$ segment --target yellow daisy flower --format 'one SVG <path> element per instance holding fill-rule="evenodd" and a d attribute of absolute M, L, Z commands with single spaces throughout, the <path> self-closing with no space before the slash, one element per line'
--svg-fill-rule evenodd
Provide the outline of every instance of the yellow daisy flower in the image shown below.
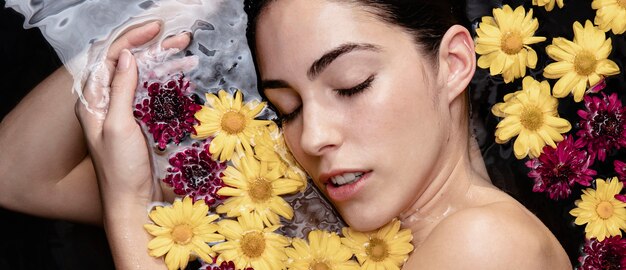
<path fill-rule="evenodd" d="M 250 156 L 245 156 L 240 159 L 233 159 L 233 166 L 228 166 L 224 172 L 223 182 L 227 185 L 218 190 L 217 194 L 223 196 L 230 196 L 223 204 L 218 206 L 216 210 L 219 213 L 225 213 L 230 217 L 235 217 L 250 213 L 261 220 L 267 225 L 275 225 L 280 224 L 279 215 L 290 220 L 293 216 L 293 210 L 289 204 L 279 196 L 296 192 L 302 185 L 301 181 L 297 180 L 284 178 L 282 172 L 277 168 L 270 170 L 267 162 L 261 162 Z"/>
<path fill-rule="evenodd" d="M 392 270 L 398 270 L 405 262 L 408 258 L 408 254 L 412 251 L 414 247 L 411 243 L 412 237 L 411 231 L 406 229 L 400 230 L 401 224 L 399 220 L 395 219 L 389 223 L 376 231 L 366 232 L 358 232 L 346 227 L 341 230 L 344 236 L 341 241 L 352 250 L 361 266 L 361 269 L 368 270 L 375 270 L 379 269 Z"/>
<path fill-rule="evenodd" d="M 359 270 L 359 264 L 351 259 L 353 254 L 351 250 L 341 243 L 341 239 L 337 234 L 319 230 L 314 230 L 308 233 L 308 244 L 303 239 L 295 238 L 292 243 L 293 248 L 287 248 L 286 253 L 289 258 L 287 262 L 289 269 L 298 270 Z"/>
<path fill-rule="evenodd" d="M 178 200 L 173 203 L 173 205 L 165 207 L 158 207 L 150 212 L 149 216 L 155 224 L 147 224 L 143 227 L 152 235 L 156 237 L 148 243 L 149 254 L 154 257 L 159 257 L 165 255 L 165 262 L 169 270 L 181 268 L 179 269 L 183 269 L 187 266 L 190 256 L 197 256 L 207 262 L 212 262 L 212 257 L 216 255 L 206 242 L 224 241 L 224 237 L 216 233 L 218 225 L 211 223 L 219 217 L 216 215 L 207 215 L 209 209 L 203 200 L 199 200 L 192 204 L 192 199 L 186 196 L 182 201 Z"/>
<path fill-rule="evenodd" d="M 495 104 L 491 111 L 496 116 L 504 118 L 497 125 L 495 134 L 496 138 L 496 142 L 502 144 L 507 142 L 515 136 L 518 136 L 514 144 L 514 153 L 517 158 L 521 159 L 529 155 L 534 158 L 540 155 L 543 147 L 547 144 L 554 148 L 556 147 L 555 142 L 559 142 L 563 140 L 561 133 L 568 132 L 571 128 L 570 123 L 565 119 L 559 117 L 557 112 L 558 100 L 550 95 L 550 86 L 547 81 L 540 82 L 536 81 L 531 77 L 525 77 L 522 82 L 523 86 L 522 90 L 505 95 L 504 102 Z"/>
<path fill-rule="evenodd" d="M 493 10 L 494 17 L 484 16 L 477 30 L 476 47 L 476 53 L 481 55 L 478 60 L 477 65 L 482 68 L 489 68 L 492 76 L 502 73 L 505 83 L 511 82 L 516 78 L 524 77 L 526 73 L 526 67 L 535 68 L 537 61 L 537 54 L 529 45 L 544 41 L 546 37 L 537 37 L 533 35 L 538 28 L 538 24 L 537 19 L 532 18 L 533 12 L 531 8 L 527 14 L 522 6 L 517 7 L 513 12 L 510 6 L 506 5 L 502 8 L 497 8 Z"/>
<path fill-rule="evenodd" d="M 546 66 L 543 73 L 544 77 L 552 79 L 559 79 L 553 89 L 553 95 L 558 98 L 566 97 L 570 92 L 574 95 L 574 101 L 579 102 L 582 100 L 586 90 L 590 86 L 596 85 L 605 76 L 615 75 L 619 73 L 619 68 L 615 63 L 607 58 L 612 51 L 611 38 L 605 39 L 605 33 L 594 26 L 590 21 L 586 21 L 584 28 L 578 21 L 573 24 L 574 34 L 574 38 L 573 42 L 562 38 L 554 38 L 552 44 L 546 47 L 547 54 L 553 59 L 557 61 Z"/>
<path fill-rule="evenodd" d="M 248 267 L 252 267 L 257 270 L 285 269 L 285 262 L 287 259 L 285 252 L 285 247 L 289 245 L 289 238 L 273 232 L 281 226 L 277 225 L 264 227 L 261 220 L 250 215 L 240 216 L 237 221 L 225 219 L 218 222 L 219 227 L 218 232 L 226 238 L 225 242 L 219 243 L 213 246 L 213 250 L 219 253 L 217 260 L 218 265 L 224 261 L 233 261 L 240 270 Z"/>
<path fill-rule="evenodd" d="M 265 107 L 265 102 L 253 101 L 243 104 L 241 91 L 236 91 L 234 99 L 226 91 L 220 90 L 217 95 L 206 93 L 206 103 L 200 111 L 196 112 L 195 117 L 201 124 L 194 126 L 197 134 L 191 136 L 195 139 L 202 139 L 210 137 L 214 137 L 210 145 L 209 151 L 215 158 L 221 161 L 231 160 L 234 151 L 240 155 L 253 153 L 250 141 L 256 132 L 257 127 L 268 125 L 271 121 L 267 120 L 257 120 L 255 119 Z"/>
<path fill-rule="evenodd" d="M 594 23 L 599 26 L 599 28 L 606 32 L 611 29 L 614 34 L 621 34 L 626 32 L 626 1 L 622 0 L 594 0 L 592 3 L 592 8 L 597 10 L 595 20 L 594 18 Z"/>
<path fill-rule="evenodd" d="M 623 183 L 619 181 L 617 177 L 614 177 L 607 182 L 601 179 L 596 179 L 596 185 L 597 189 L 588 188 L 584 190 L 581 199 L 575 202 L 577 208 L 570 211 L 570 214 L 576 217 L 575 224 L 580 225 L 587 224 L 585 228 L 586 237 L 590 239 L 595 237 L 600 241 L 612 236 L 622 235 L 621 230 L 626 230 L 626 203 L 619 201 L 613 197 L 623 189 Z"/>
<path fill-rule="evenodd" d="M 545 11 L 550 11 L 554 8 L 555 4 L 557 4 L 559 8 L 563 8 L 564 4 L 563 0 L 532 0 L 532 4 L 538 6 L 542 6 L 547 10 Z"/>
<path fill-rule="evenodd" d="M 306 189 L 307 181 L 306 175 L 303 170 L 296 161 L 286 146 L 282 133 L 275 123 L 272 123 L 266 127 L 260 129 L 254 139 L 255 146 L 254 148 L 255 156 L 258 160 L 268 162 L 271 169 L 278 167 L 282 171 L 283 171 L 286 178 L 298 180 L 302 182 L 301 192 Z"/>

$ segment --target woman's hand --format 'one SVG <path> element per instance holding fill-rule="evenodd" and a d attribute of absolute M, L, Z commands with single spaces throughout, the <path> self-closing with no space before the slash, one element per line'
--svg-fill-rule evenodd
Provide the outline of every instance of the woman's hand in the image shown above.
<path fill-rule="evenodd" d="M 161 189 L 153 179 L 148 147 L 143 133 L 133 114 L 133 101 L 138 79 L 137 64 L 129 49 L 139 46 L 153 39 L 159 32 L 159 24 L 152 23 L 129 31 L 112 44 L 104 64 L 99 70 L 93 71 L 83 94 L 90 107 L 88 107 L 77 101 L 76 111 L 85 135 L 96 173 L 103 205 L 103 221 L 117 268 L 124 269 L 154 269 L 164 267 L 163 262 L 150 257 L 147 252 L 147 244 L 150 238 L 144 230 L 142 225 L 148 222 L 147 207 L 152 201 L 162 201 Z M 165 41 L 164 47 L 185 47 L 189 42 L 189 36 L 181 35 Z"/>
<path fill-rule="evenodd" d="M 84 90 L 84 96 L 90 107 L 87 107 L 77 101 L 76 108 L 77 114 L 83 129 L 96 171 L 98 178 L 100 191 L 105 209 L 108 204 L 113 204 L 117 201 L 132 200 L 138 202 L 143 202 L 146 206 L 149 202 L 162 200 L 161 190 L 158 185 L 154 183 L 151 171 L 148 147 L 141 129 L 133 115 L 133 103 L 135 90 L 137 86 L 137 64 L 129 49 L 140 46 L 153 39 L 159 32 L 159 23 L 151 23 L 129 31 L 111 45 L 105 61 L 100 69 L 93 71 Z M 181 35 L 168 39 L 163 44 L 163 48 L 184 48 L 189 42 L 189 35 Z"/>

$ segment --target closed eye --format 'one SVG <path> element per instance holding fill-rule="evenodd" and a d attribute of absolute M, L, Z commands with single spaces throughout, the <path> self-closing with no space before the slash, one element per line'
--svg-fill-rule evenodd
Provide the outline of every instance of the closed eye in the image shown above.
<path fill-rule="evenodd" d="M 359 84 L 353 87 L 345 89 L 337 89 L 333 90 L 335 91 L 341 96 L 349 97 L 362 92 L 370 87 L 376 76 L 377 75 L 373 74 L 365 80 Z"/>
<path fill-rule="evenodd" d="M 300 104 L 294 111 L 293 111 L 289 113 L 283 114 L 282 113 L 279 117 L 280 122 L 283 124 L 289 123 L 291 121 L 297 117 L 301 111 L 302 107 Z"/>

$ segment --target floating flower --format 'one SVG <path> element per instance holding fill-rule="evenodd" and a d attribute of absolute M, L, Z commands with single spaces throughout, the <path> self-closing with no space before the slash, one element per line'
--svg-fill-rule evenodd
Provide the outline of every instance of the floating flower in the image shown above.
<path fill-rule="evenodd" d="M 574 38 L 573 42 L 562 38 L 554 38 L 552 44 L 546 47 L 547 54 L 553 59 L 557 61 L 546 66 L 543 73 L 544 77 L 552 79 L 559 79 L 553 89 L 553 95 L 558 98 L 562 98 L 572 93 L 576 102 L 580 102 L 583 98 L 586 89 L 601 82 L 603 76 L 607 76 L 614 75 L 619 73 L 619 67 L 611 60 L 607 59 L 612 50 L 611 38 L 605 39 L 605 33 L 594 26 L 590 21 L 586 21 L 584 28 L 578 21 L 573 24 L 574 34 Z"/>
<path fill-rule="evenodd" d="M 277 225 L 264 227 L 261 220 L 251 215 L 242 215 L 237 221 L 225 219 L 218 223 L 219 227 L 218 232 L 226 238 L 225 242 L 219 243 L 213 246 L 213 250 L 219 253 L 217 260 L 218 264 L 224 261 L 233 261 L 238 268 L 251 267 L 257 270 L 286 269 L 284 263 L 287 258 L 285 251 L 285 247 L 289 245 L 289 239 L 273 232 L 281 226 Z"/>
<path fill-rule="evenodd" d="M 580 110 L 577 112 L 581 119 L 579 123 L 580 129 L 576 134 L 581 142 L 585 144 L 589 153 L 594 159 L 596 155 L 599 160 L 604 161 L 608 151 L 626 146 L 626 111 L 618 97 L 615 93 L 608 96 L 602 93 L 602 97 L 590 96 L 584 96 L 586 110 Z"/>
<path fill-rule="evenodd" d="M 610 30 L 615 34 L 621 34 L 626 32 L 626 2 L 622 0 L 594 0 L 592 3 L 592 8 L 597 10 L 595 20 L 594 18 L 594 23 L 599 26 L 599 28 L 606 32 Z"/>
<path fill-rule="evenodd" d="M 580 225 L 587 224 L 585 229 L 587 239 L 596 238 L 601 241 L 608 237 L 622 235 L 621 230 L 626 229 L 626 203 L 620 201 L 615 199 L 615 195 L 620 193 L 624 185 L 615 177 L 606 182 L 600 178 L 596 180 L 597 190 L 589 188 L 584 190 L 580 200 L 575 201 L 577 208 L 570 211 L 570 214 L 576 217 L 575 224 Z"/>
<path fill-rule="evenodd" d="M 220 263 L 222 264 L 217 265 L 209 264 L 204 265 L 199 269 L 202 270 L 236 270 L 241 269 L 243 268 L 237 268 L 233 261 L 224 261 Z M 251 267 L 247 267 L 242 269 L 245 270 L 255 270 Z"/>
<path fill-rule="evenodd" d="M 543 152 L 538 158 L 532 159 L 526 162 L 526 166 L 532 170 L 527 175 L 535 180 L 535 184 L 532 191 L 537 192 L 547 192 L 550 198 L 555 200 L 567 198 L 571 193 L 571 187 L 576 183 L 585 186 L 589 186 L 597 172 L 589 168 L 593 161 L 586 152 L 580 149 L 583 145 L 575 144 L 572 136 L 565 136 L 564 140 L 557 144 L 556 149 L 546 146 L 543 148 Z"/>
<path fill-rule="evenodd" d="M 258 133 L 254 138 L 255 145 L 254 150 L 256 158 L 261 161 L 268 162 L 270 168 L 273 169 L 276 167 L 283 171 L 286 178 L 298 180 L 302 182 L 302 186 L 300 190 L 302 191 L 306 188 L 307 182 L 306 175 L 285 145 L 284 139 L 282 133 L 275 123 L 272 123 L 266 127 L 260 128 Z"/>
<path fill-rule="evenodd" d="M 528 155 L 533 158 L 538 157 L 541 153 L 542 149 L 546 144 L 554 148 L 557 147 L 555 143 L 563 140 L 561 133 L 568 132 L 571 128 L 570 123 L 565 119 L 559 117 L 557 112 L 558 100 L 550 95 L 550 85 L 545 81 L 540 83 L 536 81 L 531 77 L 525 77 L 523 81 L 523 89 L 519 91 L 505 95 L 504 102 L 495 104 L 492 109 L 492 113 L 499 117 L 503 117 L 502 121 L 497 125 L 495 134 L 496 138 L 496 142 L 502 144 L 507 142 L 516 135 L 517 137 L 514 144 L 514 154 L 520 160 Z"/>
<path fill-rule="evenodd" d="M 475 51 L 482 56 L 480 56 L 477 63 L 480 68 L 489 68 L 492 76 L 502 74 L 505 82 L 508 83 L 512 81 L 516 78 L 524 77 L 526 73 L 526 67 L 535 68 L 537 61 L 537 54 L 529 45 L 544 41 L 546 37 L 535 37 L 534 34 L 538 27 L 538 21 L 532 17 L 533 13 L 532 8 L 527 14 L 522 6 L 518 7 L 513 11 L 509 5 L 504 5 L 503 8 L 497 8 L 493 10 L 493 17 L 485 16 L 479 26 L 476 30 L 477 34 Z"/>
<path fill-rule="evenodd" d="M 607 238 L 602 241 L 598 241 L 597 239 L 588 240 L 584 246 L 583 251 L 585 254 L 581 259 L 581 266 L 579 269 L 587 270 L 610 269 L 614 269 L 619 270 L 626 269 L 626 239 L 617 236 Z"/>
<path fill-rule="evenodd" d="M 148 98 L 144 99 L 139 103 L 135 105 L 134 116 L 148 127 L 148 131 L 152 134 L 154 141 L 159 149 L 164 150 L 169 142 L 172 141 L 177 144 L 181 142 L 187 135 L 196 133 L 193 127 L 195 121 L 194 114 L 201 109 L 201 106 L 195 103 L 192 98 L 186 95 L 189 91 L 189 82 L 181 75 L 177 78 L 169 80 L 164 83 L 158 82 L 144 82 L 143 87 L 147 89 L 148 93 Z"/>
<path fill-rule="evenodd" d="M 250 156 L 245 156 L 240 159 L 233 159 L 233 166 L 229 166 L 224 172 L 223 181 L 227 186 L 220 189 L 217 194 L 231 197 L 225 200 L 223 204 L 218 206 L 216 210 L 219 213 L 225 213 L 230 217 L 235 217 L 250 213 L 257 217 L 267 225 L 275 225 L 280 224 L 279 215 L 290 220 L 293 216 L 293 210 L 289 204 L 280 196 L 296 192 L 302 185 L 301 181 L 292 179 L 283 178 L 281 171 L 277 168 L 269 170 L 267 162 L 261 162 Z"/>
<path fill-rule="evenodd" d="M 213 251 L 206 242 L 214 242 L 224 240 L 224 236 L 214 233 L 218 229 L 218 225 L 211 223 L 219 217 L 216 215 L 207 215 L 208 207 L 203 201 L 199 200 L 192 204 L 192 199 L 186 196 L 182 201 L 176 200 L 171 206 L 163 207 L 158 206 L 150 212 L 149 216 L 155 224 L 149 224 L 143 225 L 150 235 L 156 236 L 148 244 L 149 254 L 154 257 L 159 257 L 165 255 L 165 262 L 169 270 L 181 268 L 179 269 L 183 269 L 187 266 L 190 255 L 197 256 L 206 261 L 212 261 L 211 256 L 215 255 Z"/>
<path fill-rule="evenodd" d="M 559 8 L 563 8 L 564 4 L 563 0 L 532 0 L 532 4 L 538 6 L 542 6 L 547 10 L 545 11 L 550 11 L 554 9 L 555 4 L 557 4 Z"/>
<path fill-rule="evenodd" d="M 308 243 L 302 239 L 297 238 L 293 240 L 292 244 L 293 248 L 287 248 L 286 253 L 289 258 L 288 263 L 289 269 L 297 270 L 324 269 L 330 270 L 334 269 L 359 270 L 359 264 L 355 261 L 351 260 L 352 255 L 352 251 L 341 243 L 341 239 L 337 234 L 319 230 L 314 230 L 308 233 Z"/>
<path fill-rule="evenodd" d="M 191 197 L 195 200 L 204 200 L 207 205 L 211 206 L 219 199 L 223 199 L 222 196 L 217 195 L 217 191 L 225 185 L 220 178 L 223 170 L 226 168 L 226 164 L 214 161 L 209 152 L 209 143 L 201 145 L 195 142 L 191 147 L 184 150 L 173 155 L 169 160 L 171 166 L 167 170 L 167 175 L 162 181 L 171 187 L 177 195 L 186 195 Z"/>
<path fill-rule="evenodd" d="M 620 181 L 626 181 L 626 163 L 618 160 L 615 160 L 614 163 L 615 172 L 618 174 Z"/>
<path fill-rule="evenodd" d="M 411 243 L 412 237 L 410 230 L 406 229 L 400 230 L 401 221 L 394 219 L 389 223 L 376 231 L 368 232 L 361 232 L 355 231 L 349 228 L 343 228 L 342 232 L 345 237 L 341 241 L 352 250 L 361 266 L 361 269 L 381 269 L 390 270 L 399 269 L 408 258 L 408 254 L 414 249 Z"/>
<path fill-rule="evenodd" d="M 217 95 L 206 93 L 206 104 L 195 115 L 200 124 L 195 126 L 197 135 L 192 137 L 199 139 L 214 137 L 210 146 L 210 153 L 217 159 L 221 161 L 230 160 L 235 151 L 240 155 L 249 154 L 253 154 L 250 141 L 255 134 L 258 127 L 268 125 L 272 121 L 266 120 L 257 120 L 255 119 L 265 107 L 265 102 L 252 101 L 244 104 L 242 101 L 242 92 L 236 91 L 234 99 L 226 91 L 220 90 Z"/>

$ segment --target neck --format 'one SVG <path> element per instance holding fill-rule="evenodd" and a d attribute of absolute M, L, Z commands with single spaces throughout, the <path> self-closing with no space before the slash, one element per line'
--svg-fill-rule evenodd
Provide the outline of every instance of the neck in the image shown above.
<path fill-rule="evenodd" d="M 415 201 L 410 208 L 401 213 L 400 218 L 404 228 L 411 229 L 413 236 L 413 246 L 418 247 L 436 226 L 446 217 L 460 210 L 468 207 L 472 205 L 473 201 L 470 195 L 471 187 L 477 183 L 486 184 L 490 184 L 488 179 L 484 179 L 482 174 L 474 170 L 476 163 L 483 164 L 482 157 L 478 160 L 470 160 L 470 155 L 466 147 L 457 150 L 448 155 L 443 155 L 446 162 L 442 162 L 443 167 L 439 169 L 432 179 L 431 183 L 421 195 Z"/>

